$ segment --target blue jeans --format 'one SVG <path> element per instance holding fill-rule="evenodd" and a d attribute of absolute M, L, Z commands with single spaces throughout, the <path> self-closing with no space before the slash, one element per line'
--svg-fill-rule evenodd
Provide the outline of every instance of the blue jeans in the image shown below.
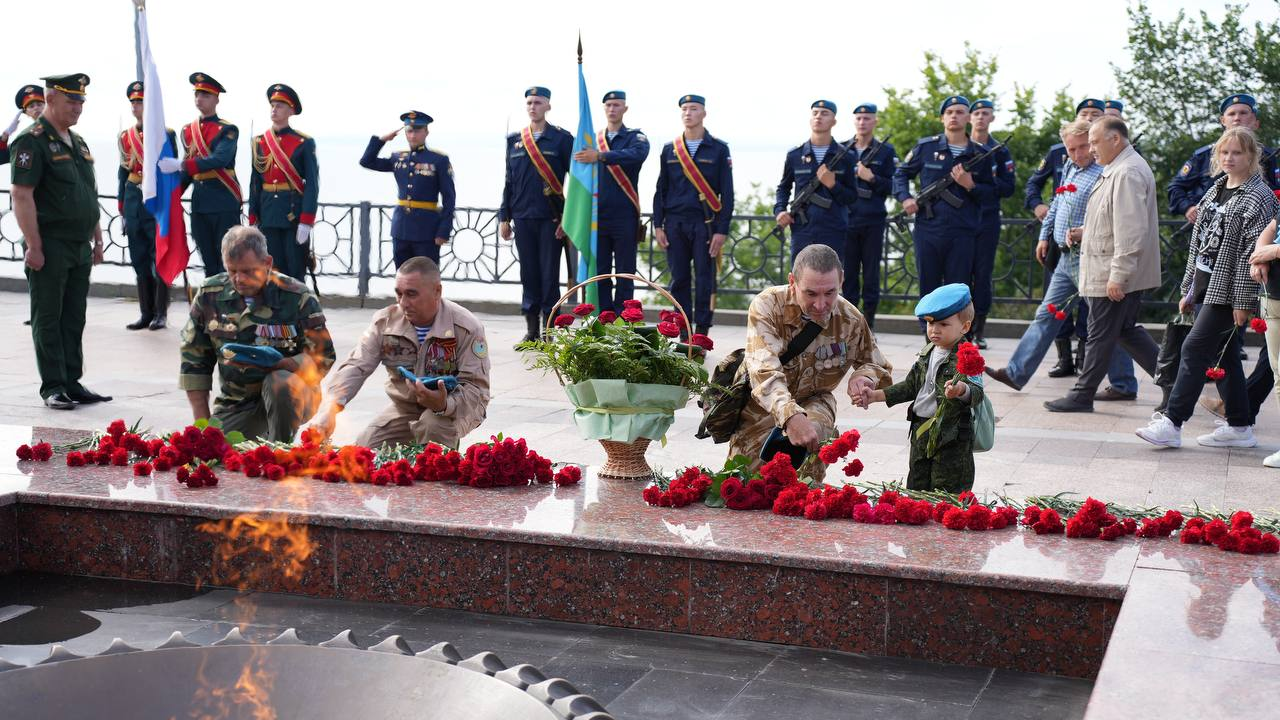
<path fill-rule="evenodd" d="M 1064 321 L 1055 319 L 1046 306 L 1051 303 L 1069 312 L 1070 308 L 1061 307 L 1077 290 L 1076 278 L 1078 274 L 1079 256 L 1073 253 L 1069 254 L 1064 252 L 1051 278 L 1047 289 L 1033 321 L 1018 344 L 1006 368 L 1009 377 L 1019 386 L 1025 386 L 1038 367 L 1048 349 L 1053 343 Z M 1108 368 L 1108 378 L 1112 387 L 1121 392 L 1136 393 L 1138 386 L 1131 356 L 1120 347 L 1115 347 Z"/>

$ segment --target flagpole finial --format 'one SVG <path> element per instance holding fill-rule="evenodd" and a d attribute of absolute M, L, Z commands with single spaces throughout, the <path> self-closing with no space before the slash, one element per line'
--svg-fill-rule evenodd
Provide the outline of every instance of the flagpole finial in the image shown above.
<path fill-rule="evenodd" d="M 577 51 L 578 59 L 578 64 L 581 65 L 583 61 L 583 50 L 581 34 L 579 31 Z"/>
<path fill-rule="evenodd" d="M 139 11 L 145 10 L 145 0 L 133 0 L 133 2 Z"/>

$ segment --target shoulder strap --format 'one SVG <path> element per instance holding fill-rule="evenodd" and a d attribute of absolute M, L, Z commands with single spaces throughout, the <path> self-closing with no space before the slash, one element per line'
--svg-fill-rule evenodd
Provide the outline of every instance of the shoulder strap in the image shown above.
<path fill-rule="evenodd" d="M 809 320 L 800 333 L 793 338 L 780 358 L 780 364 L 785 365 L 807 349 L 823 328 L 816 322 Z"/>

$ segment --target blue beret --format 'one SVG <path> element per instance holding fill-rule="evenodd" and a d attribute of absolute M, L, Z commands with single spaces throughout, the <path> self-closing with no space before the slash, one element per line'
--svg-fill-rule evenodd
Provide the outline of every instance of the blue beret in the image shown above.
<path fill-rule="evenodd" d="M 870 103 L 862 103 L 855 107 L 853 111 L 854 114 L 877 114 L 877 105 Z"/>
<path fill-rule="evenodd" d="M 1104 101 L 1104 110 L 1109 109 L 1114 109 L 1120 112 L 1123 112 L 1124 108 L 1123 102 L 1113 99 L 1108 99 Z"/>
<path fill-rule="evenodd" d="M 920 319 L 928 321 L 938 321 L 954 315 L 969 305 L 971 301 L 971 294 L 968 286 L 962 283 L 952 283 L 940 287 L 921 298 L 915 308 L 914 313 Z"/>
<path fill-rule="evenodd" d="M 967 108 L 969 105 L 969 100 L 962 96 L 951 96 L 942 101 L 939 113 L 941 116 L 950 106 L 957 105 L 963 105 Z"/>
<path fill-rule="evenodd" d="M 531 86 L 524 93 L 524 97 L 535 96 L 543 97 L 549 100 L 551 97 L 551 92 L 548 88 L 539 86 Z"/>
<path fill-rule="evenodd" d="M 433 118 L 429 115 L 420 111 L 409 111 L 400 116 L 401 121 L 408 127 L 425 127 L 433 122 Z"/>
<path fill-rule="evenodd" d="M 705 106 L 705 99 L 703 96 L 694 94 L 686 94 L 680 98 L 678 105 L 682 108 L 684 104 L 691 103 L 697 103 Z"/>
<path fill-rule="evenodd" d="M 988 99 L 979 99 L 972 102 L 969 107 L 971 111 L 984 108 L 994 110 L 994 103 Z"/>
<path fill-rule="evenodd" d="M 296 115 L 302 113 L 302 104 L 298 95 L 290 86 L 278 83 L 268 87 L 266 94 L 268 98 L 269 102 L 282 102 L 290 106 Z"/>
<path fill-rule="evenodd" d="M 1224 98 L 1220 104 L 1220 112 L 1224 114 L 1230 106 L 1236 104 L 1244 104 L 1249 106 L 1252 111 L 1256 113 L 1257 109 L 1257 103 L 1255 98 L 1248 94 L 1241 93 L 1232 95 Z"/>
<path fill-rule="evenodd" d="M 625 91 L 617 90 L 613 90 L 608 92 L 603 96 L 602 103 L 611 100 L 620 100 L 625 101 L 627 96 Z"/>
<path fill-rule="evenodd" d="M 837 113 L 837 108 L 836 104 L 828 100 L 820 100 L 822 99 L 814 101 L 811 105 L 811 109 L 817 108 L 820 109 L 826 109 L 830 111 L 834 114 Z"/>
<path fill-rule="evenodd" d="M 1090 108 L 1102 111 L 1106 109 L 1103 101 L 1093 98 L 1086 98 L 1079 103 L 1076 107 L 1076 112 L 1078 113 L 1083 109 Z"/>

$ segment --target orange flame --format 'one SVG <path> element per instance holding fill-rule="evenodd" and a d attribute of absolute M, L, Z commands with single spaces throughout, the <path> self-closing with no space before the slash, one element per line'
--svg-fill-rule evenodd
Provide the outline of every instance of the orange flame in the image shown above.
<path fill-rule="evenodd" d="M 211 580 L 214 584 L 247 590 L 259 585 L 257 581 L 276 568 L 289 580 L 298 580 L 306 570 L 308 560 L 315 550 L 315 545 L 309 538 L 307 526 L 290 524 L 284 516 L 263 516 L 252 514 L 242 514 L 233 518 L 203 523 L 196 527 L 199 531 L 219 536 L 222 540 L 215 549 Z"/>
<path fill-rule="evenodd" d="M 205 663 L 203 659 L 197 674 L 199 685 L 193 697 L 188 717 L 194 720 L 225 720 L 231 718 L 251 718 L 255 720 L 277 720 L 277 713 L 270 703 L 270 696 L 274 686 L 275 673 L 266 669 L 262 648 L 254 647 L 252 658 L 242 669 L 236 681 L 230 686 L 219 686 L 205 677 Z"/>

